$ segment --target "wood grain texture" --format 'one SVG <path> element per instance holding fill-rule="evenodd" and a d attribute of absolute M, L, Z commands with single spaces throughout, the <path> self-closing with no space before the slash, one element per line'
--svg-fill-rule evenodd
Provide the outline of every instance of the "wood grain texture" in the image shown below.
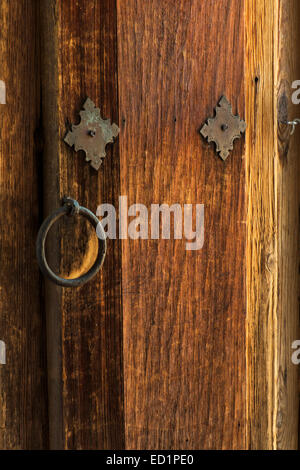
<path fill-rule="evenodd" d="M 107 156 L 98 173 L 90 167 L 83 154 L 77 154 L 63 142 L 67 122 L 78 122 L 78 114 L 88 95 L 101 109 L 102 115 L 118 123 L 117 61 L 116 38 L 116 11 L 115 2 L 95 0 L 89 1 L 88 5 L 70 0 L 44 0 L 43 5 L 49 12 L 47 33 L 44 37 L 45 50 L 50 50 L 52 57 L 51 61 L 46 62 L 44 95 L 50 104 L 45 106 L 45 132 L 49 133 L 45 159 L 45 174 L 52 191 L 52 199 L 48 197 L 47 212 L 54 209 L 58 199 L 66 194 L 78 200 L 80 204 L 95 212 L 99 204 L 105 202 L 117 205 L 120 188 L 118 143 L 108 149 Z M 53 289 L 48 299 L 48 316 L 53 310 L 58 311 L 57 321 L 52 324 L 56 339 L 61 335 L 61 364 L 58 357 L 53 357 L 53 367 L 57 364 L 62 368 L 54 378 L 52 390 L 55 396 L 61 394 L 61 401 L 56 410 L 54 399 L 51 408 L 51 446 L 56 448 L 77 449 L 112 449 L 124 447 L 122 358 L 121 308 L 121 246 L 117 241 L 109 243 L 107 257 L 102 271 L 94 280 L 81 288 L 65 290 Z M 90 227 L 80 220 L 65 219 L 57 232 L 55 251 L 62 254 L 59 264 L 61 273 L 70 277 L 78 277 L 93 261 L 97 240 Z M 47 123 L 54 113 L 58 124 L 47 129 Z M 53 155 L 52 143 L 58 154 Z M 54 37 L 56 42 L 53 46 L 49 45 Z M 56 412 L 62 416 L 57 420 Z"/>
<path fill-rule="evenodd" d="M 299 131 L 291 138 L 286 127 L 277 123 L 285 114 L 291 118 L 299 112 L 290 106 L 291 82 L 299 77 L 300 57 L 293 45 L 298 43 L 300 9 L 297 0 L 205 0 L 152 0 L 148 2 L 130 0 L 75 2 L 71 0 L 41 0 L 43 112 L 45 150 L 43 159 L 45 216 L 55 208 L 66 193 L 94 211 L 102 201 L 118 205 L 118 194 L 128 195 L 128 204 L 141 202 L 150 208 L 151 203 L 205 203 L 205 245 L 200 252 L 185 251 L 185 240 L 138 240 L 110 241 L 103 272 L 91 283 L 78 290 L 64 290 L 45 283 L 48 356 L 50 447 L 72 449 L 118 448 L 139 449 L 279 449 L 296 448 L 299 399 L 297 392 L 298 369 L 291 363 L 291 343 L 299 337 L 298 299 L 299 195 L 297 184 L 299 172 Z M 37 140 L 32 136 L 39 125 L 39 87 L 36 37 L 38 20 L 34 2 L 23 1 L 13 10 L 8 0 L 1 3 L 0 51 L 5 65 L 0 79 L 13 83 L 16 99 L 1 109 L 0 179 L 3 186 L 1 210 L 8 207 L 8 223 L 0 237 L 4 253 L 8 253 L 1 275 L 1 311 L 10 309 L 18 316 L 15 324 L 8 315 L 1 315 L 0 326 L 8 336 L 9 356 L 22 364 L 17 371 L 10 365 L 0 369 L 1 387 L 0 448 L 37 448 L 47 446 L 48 438 L 45 399 L 43 332 L 38 291 L 40 279 L 34 261 L 34 243 L 39 217 L 38 190 L 39 173 Z M 78 123 L 78 113 L 87 95 L 95 101 L 104 115 L 121 126 L 120 143 L 110 148 L 99 174 L 62 142 L 69 121 Z M 53 233 L 47 250 L 52 264 L 66 276 L 79 276 L 93 261 L 96 241 L 86 223 L 66 218 Z M 246 151 L 243 140 L 235 142 L 234 150 L 224 164 L 215 154 L 214 148 L 201 139 L 198 131 L 224 93 L 247 122 Z M 15 216 L 20 222 L 21 231 L 15 234 Z M 16 45 L 8 47 L 8 39 L 17 36 Z M 18 81 L 20 75 L 31 80 Z"/>
<path fill-rule="evenodd" d="M 246 2 L 246 71 L 248 79 L 246 87 L 246 121 L 248 125 L 246 140 L 246 157 L 248 206 L 247 233 L 247 375 L 248 447 L 262 449 L 273 448 L 273 428 L 275 412 L 274 404 L 275 390 L 273 366 L 275 343 L 275 319 L 277 298 L 276 294 L 277 276 L 275 203 L 274 158 L 275 147 L 274 122 L 275 118 L 274 103 L 274 72 L 273 68 L 274 30 L 276 11 L 273 7 L 274 3 L 254 0 Z"/>
<path fill-rule="evenodd" d="M 128 204 L 142 203 L 149 207 L 153 203 L 205 203 L 205 243 L 202 251 L 186 252 L 184 240 L 124 240 L 122 250 L 122 277 L 124 345 L 125 427 L 126 449 L 214 449 L 245 448 L 245 409 L 245 332 L 246 310 L 245 287 L 245 244 L 246 234 L 244 144 L 243 140 L 236 142 L 232 153 L 225 163 L 216 156 L 214 148 L 202 140 L 198 131 L 224 93 L 231 102 L 234 110 L 244 117 L 244 3 L 239 1 L 154 0 L 150 2 L 118 0 L 118 52 L 121 137 L 120 141 L 121 191 L 128 196 Z"/>
<path fill-rule="evenodd" d="M 59 115 L 57 103 L 58 91 L 58 73 L 57 54 L 58 48 L 57 25 L 57 11 L 55 2 L 47 2 L 43 1 L 40 5 L 41 45 L 41 75 L 42 97 L 43 135 L 43 204 L 44 216 L 50 214 L 54 208 L 60 206 L 60 193 L 58 189 L 59 159 L 60 142 L 59 137 Z M 48 280 L 44 278 L 45 290 L 45 300 L 47 343 L 48 406 L 49 412 L 49 449 L 58 449 L 63 448 L 64 437 L 63 430 L 63 392 L 62 369 L 62 329 L 61 312 L 62 292 L 60 288 Z M 47 259 L 51 261 L 52 268 L 59 272 L 60 266 L 60 231 L 52 229 L 48 235 L 47 246 Z"/>
<path fill-rule="evenodd" d="M 299 76 L 299 60 L 294 45 L 298 40 L 298 27 L 300 15 L 299 1 L 287 0 L 270 1 L 248 0 L 246 4 L 246 97 L 246 118 L 248 125 L 246 144 L 246 182 L 248 211 L 247 224 L 247 441 L 247 447 L 253 449 L 297 449 L 299 397 L 297 391 L 297 369 L 291 362 L 291 344 L 299 335 L 298 300 L 299 206 L 298 180 L 299 176 L 299 159 L 297 152 L 299 136 L 290 137 L 286 126 L 278 124 L 278 120 L 292 118 L 297 111 L 291 108 L 291 82 Z"/>
<path fill-rule="evenodd" d="M 39 65 L 39 54 L 36 3 L 28 0 L 14 2 L 3 0 L 0 3 L 0 55 L 1 59 L 0 78 L 6 83 L 7 94 L 6 105 L 0 105 L 0 246 L 1 259 L 0 282 L 0 339 L 5 341 L 7 349 L 7 364 L 0 366 L 0 449 L 39 449 L 48 447 L 47 392 L 45 350 L 45 333 L 43 313 L 41 306 L 41 285 L 39 272 L 35 257 L 35 240 L 40 218 L 39 184 L 40 180 L 40 160 L 38 140 L 40 122 Z"/>
<path fill-rule="evenodd" d="M 277 139 L 276 180 L 278 248 L 278 292 L 276 366 L 276 413 L 275 442 L 276 448 L 280 450 L 291 449 L 298 449 L 299 421 L 299 366 L 294 365 L 291 360 L 291 344 L 300 338 L 299 317 L 299 238 L 300 231 L 299 214 L 300 201 L 299 180 L 300 170 L 299 147 L 300 143 L 299 128 L 295 136 L 290 136 L 286 126 L 277 126 Z M 299 43 L 300 3 L 295 0 L 279 0 L 277 21 L 278 33 L 275 39 L 275 69 L 274 73 L 275 83 L 275 102 L 278 122 L 283 101 L 287 98 L 288 102 L 288 117 L 299 116 L 300 106 L 292 106 L 292 82 L 300 77 L 300 56 L 295 45 Z"/>

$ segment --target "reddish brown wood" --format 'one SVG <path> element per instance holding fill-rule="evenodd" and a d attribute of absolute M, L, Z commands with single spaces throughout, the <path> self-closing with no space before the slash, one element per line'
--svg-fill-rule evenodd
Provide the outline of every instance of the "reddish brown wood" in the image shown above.
<path fill-rule="evenodd" d="M 150 207 L 151 203 L 205 203 L 205 245 L 201 252 L 186 252 L 184 241 L 124 241 L 122 253 L 122 277 L 124 340 L 125 425 L 126 447 L 130 449 L 150 449 L 245 448 L 245 326 L 246 311 L 245 296 L 245 171 L 243 159 L 244 140 L 236 142 L 232 153 L 225 163 L 216 156 L 214 148 L 202 140 L 198 132 L 199 127 L 212 112 L 221 95 L 225 94 L 233 105 L 233 110 L 244 117 L 244 18 L 243 1 L 208 0 L 204 2 L 177 0 L 142 2 L 118 0 L 118 51 L 121 136 L 120 141 L 121 175 L 121 191 L 128 196 L 129 205 L 138 201 Z"/>

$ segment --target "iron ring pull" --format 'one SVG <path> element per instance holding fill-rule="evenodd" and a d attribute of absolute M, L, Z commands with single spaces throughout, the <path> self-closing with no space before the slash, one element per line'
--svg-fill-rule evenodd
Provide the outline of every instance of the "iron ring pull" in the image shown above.
<path fill-rule="evenodd" d="M 46 218 L 39 230 L 36 242 L 36 254 L 39 266 L 43 274 L 56 284 L 65 287 L 77 287 L 83 285 L 94 277 L 98 272 L 102 266 L 106 255 L 106 238 L 104 230 L 98 218 L 88 209 L 79 205 L 78 202 L 70 198 L 63 198 L 63 206 L 58 209 Z M 66 279 L 59 276 L 52 271 L 47 262 L 45 251 L 45 244 L 48 232 L 54 223 L 64 215 L 69 215 L 71 216 L 80 215 L 86 218 L 93 225 L 97 232 L 98 242 L 98 254 L 95 262 L 88 272 L 77 278 L 73 279 Z"/>

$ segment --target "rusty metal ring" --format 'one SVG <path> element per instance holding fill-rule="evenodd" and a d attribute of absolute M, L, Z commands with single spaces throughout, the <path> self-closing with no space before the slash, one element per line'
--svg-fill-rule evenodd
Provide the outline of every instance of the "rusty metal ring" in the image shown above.
<path fill-rule="evenodd" d="M 78 202 L 70 198 L 64 198 L 63 201 L 64 205 L 47 217 L 41 226 L 36 241 L 36 253 L 39 266 L 43 274 L 56 284 L 65 287 L 77 287 L 83 285 L 94 277 L 103 265 L 106 253 L 106 238 L 104 230 L 98 218 L 90 211 L 86 208 L 79 205 Z M 66 279 L 59 276 L 52 271 L 48 264 L 45 253 L 45 244 L 48 232 L 54 223 L 64 215 L 74 216 L 81 215 L 87 219 L 96 229 L 98 240 L 98 254 L 95 262 L 88 272 L 77 278 L 73 279 Z"/>

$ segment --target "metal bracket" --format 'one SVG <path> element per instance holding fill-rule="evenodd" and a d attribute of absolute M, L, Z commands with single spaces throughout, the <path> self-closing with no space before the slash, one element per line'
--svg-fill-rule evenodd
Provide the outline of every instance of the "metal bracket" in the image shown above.
<path fill-rule="evenodd" d="M 120 131 L 119 127 L 115 124 L 111 124 L 110 119 L 105 120 L 101 117 L 99 108 L 97 108 L 91 99 L 88 97 L 83 106 L 83 110 L 79 112 L 81 119 L 80 125 L 72 125 L 72 130 L 68 132 L 64 139 L 64 140 L 70 147 L 74 146 L 75 151 L 83 150 L 86 155 L 86 161 L 90 161 L 90 165 L 96 170 L 99 170 L 102 162 L 106 155 L 105 149 L 107 144 L 114 142 Z"/>
<path fill-rule="evenodd" d="M 233 144 L 234 140 L 240 138 L 242 133 L 244 133 L 246 129 L 246 123 L 237 115 L 233 115 L 232 110 L 232 106 L 224 95 L 220 100 L 215 110 L 215 117 L 207 119 L 207 122 L 200 130 L 201 135 L 209 141 L 207 142 L 215 142 L 216 146 L 216 150 L 219 154 L 221 158 L 225 161 L 229 154 L 229 151 L 233 149 Z"/>

